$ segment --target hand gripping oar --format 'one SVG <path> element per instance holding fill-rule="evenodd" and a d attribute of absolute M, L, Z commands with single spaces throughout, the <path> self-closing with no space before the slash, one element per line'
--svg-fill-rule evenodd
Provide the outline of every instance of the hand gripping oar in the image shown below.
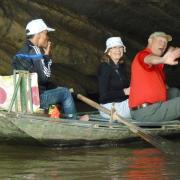
<path fill-rule="evenodd" d="M 114 119 L 115 119 L 119 122 L 120 122 L 128 127 L 130 131 L 131 131 L 139 136 L 143 139 L 151 144 L 160 150 L 165 153 L 173 153 L 173 151 L 172 149 L 168 149 L 172 147 L 172 143 L 169 141 L 164 139 L 157 135 L 155 136 L 151 135 L 153 134 L 148 134 L 145 130 L 134 124 L 127 119 L 122 118 L 119 114 L 115 113 L 114 114 Z M 111 115 L 111 111 L 108 109 L 91 100 L 84 96 L 80 94 L 77 94 L 77 98 L 91 106 L 109 115 Z"/>

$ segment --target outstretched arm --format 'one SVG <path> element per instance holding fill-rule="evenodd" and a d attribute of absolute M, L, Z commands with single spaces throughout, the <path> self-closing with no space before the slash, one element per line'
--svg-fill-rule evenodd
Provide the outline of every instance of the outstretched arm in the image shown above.
<path fill-rule="evenodd" d="M 166 53 L 165 52 L 164 56 L 161 57 L 153 55 L 148 55 L 150 56 L 145 57 L 144 62 L 147 64 L 153 65 L 160 64 L 177 65 L 178 63 L 177 58 L 179 58 L 180 56 L 180 48 L 178 48 L 170 47 Z"/>

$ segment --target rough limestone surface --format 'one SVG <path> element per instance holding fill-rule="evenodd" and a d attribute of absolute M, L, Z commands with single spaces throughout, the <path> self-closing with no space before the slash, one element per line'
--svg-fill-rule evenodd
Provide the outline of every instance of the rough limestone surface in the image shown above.
<path fill-rule="evenodd" d="M 37 18 L 43 18 L 49 25 L 57 30 L 49 35 L 53 43 L 53 79 L 57 84 L 74 88 L 75 92 L 86 93 L 98 93 L 96 73 L 98 66 L 105 47 L 105 39 L 111 36 L 121 36 L 127 48 L 127 52 L 125 56 L 128 72 L 130 72 L 130 64 L 136 52 L 146 46 L 148 35 L 155 31 L 164 31 L 173 35 L 173 41 L 171 45 L 176 46 L 180 46 L 180 15 L 179 10 L 180 4 L 180 0 L 104 0 L 55 0 L 51 1 L 47 0 L 0 0 L 0 75 L 7 75 L 12 74 L 11 63 L 12 57 L 21 47 L 25 38 L 25 27 L 28 21 Z M 180 70 L 180 66 L 174 67 L 166 67 L 166 71 L 168 76 L 168 82 L 170 86 L 180 86 L 180 80 L 179 76 Z"/>

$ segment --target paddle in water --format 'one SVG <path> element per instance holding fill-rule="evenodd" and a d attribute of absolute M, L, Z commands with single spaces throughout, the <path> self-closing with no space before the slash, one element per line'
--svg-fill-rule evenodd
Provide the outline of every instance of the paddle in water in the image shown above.
<path fill-rule="evenodd" d="M 113 116 L 113 118 L 117 120 L 119 122 L 125 125 L 129 128 L 129 130 L 141 137 L 143 139 L 151 144 L 160 150 L 165 153 L 170 154 L 174 153 L 173 144 L 169 141 L 157 135 L 155 136 L 151 134 L 150 134 L 146 131 L 140 127 L 131 122 L 127 119 L 122 118 L 120 115 L 115 112 Z M 111 111 L 108 109 L 100 105 L 94 101 L 80 94 L 77 94 L 77 98 L 91 106 L 109 115 L 111 115 Z M 172 150 L 171 148 L 172 146 Z"/>

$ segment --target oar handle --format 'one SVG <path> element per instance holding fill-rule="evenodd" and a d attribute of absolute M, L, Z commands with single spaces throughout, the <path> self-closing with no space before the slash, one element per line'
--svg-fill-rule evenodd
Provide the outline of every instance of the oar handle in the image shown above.
<path fill-rule="evenodd" d="M 109 115 L 111 115 L 110 109 L 109 111 L 108 109 L 104 107 L 99 105 L 99 104 L 94 101 L 91 100 L 84 96 L 80 94 L 77 94 L 77 98 L 91 106 L 99 110 L 100 111 L 101 111 Z"/>
<path fill-rule="evenodd" d="M 77 94 L 77 98 L 91 106 L 109 115 L 111 115 L 111 111 L 108 109 L 100 105 L 94 101 L 80 94 Z M 119 114 L 115 113 L 114 116 L 116 119 L 118 121 L 128 126 L 133 132 L 137 133 L 137 130 L 140 128 L 130 122 L 126 119 L 122 118 Z"/>

